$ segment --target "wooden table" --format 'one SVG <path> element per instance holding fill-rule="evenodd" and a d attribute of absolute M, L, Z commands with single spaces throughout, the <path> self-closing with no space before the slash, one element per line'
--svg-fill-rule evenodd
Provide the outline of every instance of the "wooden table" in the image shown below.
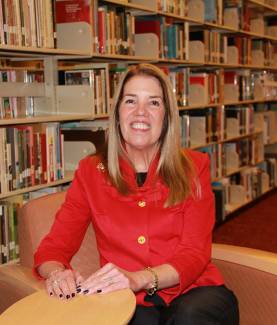
<path fill-rule="evenodd" d="M 50 298 L 43 289 L 20 300 L 6 310 L 0 317 L 0 325 L 28 325 L 32 324 L 37 325 L 59 325 L 63 324 L 70 325 L 124 325 L 128 323 L 134 313 L 136 301 L 135 296 L 131 290 L 127 289 L 107 294 L 99 295 L 101 294 L 86 296 L 81 295 L 68 301 L 55 298 Z"/>

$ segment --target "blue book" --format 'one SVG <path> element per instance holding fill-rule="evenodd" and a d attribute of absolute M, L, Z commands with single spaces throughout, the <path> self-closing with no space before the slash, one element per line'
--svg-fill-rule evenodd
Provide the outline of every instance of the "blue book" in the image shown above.
<path fill-rule="evenodd" d="M 204 1 L 205 7 L 205 21 L 212 22 L 216 23 L 217 21 L 217 0 L 206 0 Z"/>

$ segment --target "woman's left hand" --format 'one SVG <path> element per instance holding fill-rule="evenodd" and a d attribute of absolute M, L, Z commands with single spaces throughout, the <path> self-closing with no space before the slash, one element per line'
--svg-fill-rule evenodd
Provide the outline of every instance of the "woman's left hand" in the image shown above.
<path fill-rule="evenodd" d="M 129 288 L 134 291 L 137 291 L 138 289 L 135 279 L 136 278 L 135 273 L 137 272 L 128 272 L 119 268 L 112 263 L 108 263 L 96 272 L 94 273 L 81 284 L 81 286 L 77 292 L 85 294 L 106 293 L 118 290 L 123 289 Z"/>

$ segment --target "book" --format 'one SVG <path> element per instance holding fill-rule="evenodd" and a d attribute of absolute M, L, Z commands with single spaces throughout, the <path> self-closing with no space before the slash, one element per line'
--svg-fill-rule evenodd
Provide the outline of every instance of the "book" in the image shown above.
<path fill-rule="evenodd" d="M 57 24 L 63 23 L 84 22 L 90 24 L 92 23 L 91 8 L 91 1 L 89 0 L 56 0 L 55 3 L 55 19 Z"/>
<path fill-rule="evenodd" d="M 205 21 L 215 23 L 217 23 L 218 19 L 218 15 L 217 11 L 218 7 L 218 0 L 204 0 L 205 10 L 205 16 L 204 14 Z"/>
<path fill-rule="evenodd" d="M 135 32 L 136 34 L 147 33 L 153 33 L 158 37 L 159 43 L 159 49 L 160 57 L 164 57 L 166 56 L 166 52 L 163 47 L 164 47 L 162 28 L 164 19 L 160 17 L 144 17 L 135 20 Z"/>

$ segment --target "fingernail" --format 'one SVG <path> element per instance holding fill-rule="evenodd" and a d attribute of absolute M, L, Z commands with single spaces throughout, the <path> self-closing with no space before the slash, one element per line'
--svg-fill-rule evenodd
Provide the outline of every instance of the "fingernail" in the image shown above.
<path fill-rule="evenodd" d="M 97 293 L 101 293 L 102 291 L 102 289 L 98 289 L 97 292 Z"/>
<path fill-rule="evenodd" d="M 81 287 L 80 283 L 79 285 L 77 285 L 76 289 L 77 287 L 77 289 L 81 288 Z"/>
<path fill-rule="evenodd" d="M 53 292 L 48 293 L 51 295 L 49 296 L 53 296 Z"/>
<path fill-rule="evenodd" d="M 70 297 L 70 295 L 66 295 L 66 299 L 69 299 Z"/>
<path fill-rule="evenodd" d="M 64 296 L 61 294 L 58 296 L 61 298 Z"/>
<path fill-rule="evenodd" d="M 90 291 L 88 289 L 84 291 L 83 294 L 86 294 Z"/>
<path fill-rule="evenodd" d="M 75 291 L 78 293 L 82 292 L 81 291 L 81 288 L 79 288 Z"/>
<path fill-rule="evenodd" d="M 75 297 L 75 293 L 72 293 L 71 296 L 74 297 Z"/>

